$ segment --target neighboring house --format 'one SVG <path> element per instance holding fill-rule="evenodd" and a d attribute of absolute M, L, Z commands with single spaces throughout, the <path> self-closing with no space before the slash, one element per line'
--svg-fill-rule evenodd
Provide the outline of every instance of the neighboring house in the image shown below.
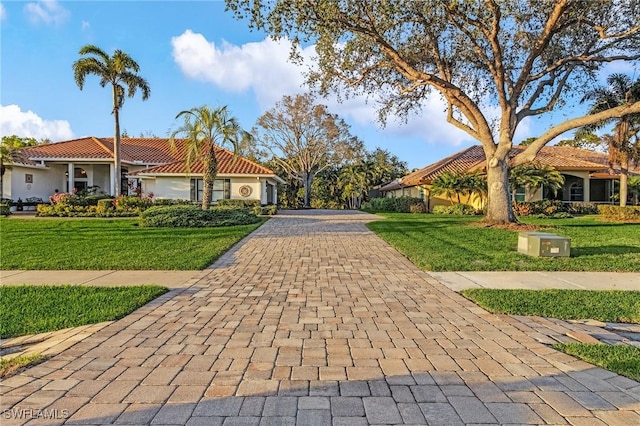
<path fill-rule="evenodd" d="M 517 201 L 532 201 L 546 199 L 554 199 L 570 202 L 616 203 L 615 196 L 618 192 L 619 167 L 609 168 L 608 154 L 564 146 L 544 146 L 537 155 L 535 162 L 552 166 L 564 176 L 565 180 L 563 187 L 555 195 L 543 187 L 525 193 L 524 188 L 517 189 L 516 196 Z M 381 192 L 387 197 L 411 196 L 423 199 L 429 203 L 428 207 L 431 208 L 436 205 L 450 205 L 451 201 L 443 195 L 431 196 L 431 182 L 439 175 L 446 171 L 455 172 L 486 171 L 486 162 L 484 152 L 481 146 L 473 146 L 405 176 L 380 188 Z M 477 197 L 462 197 L 461 202 L 479 207 L 480 201 Z M 509 156 L 513 157 L 526 148 L 516 145 Z M 640 167 L 631 167 L 629 173 L 640 174 Z"/>
<path fill-rule="evenodd" d="M 21 149 L 23 160 L 13 165 L 4 176 L 4 198 L 27 200 L 37 198 L 47 201 L 55 191 L 64 192 L 94 188 L 107 194 L 114 194 L 113 138 L 84 137 L 79 139 L 25 148 Z M 122 138 L 121 144 L 122 172 L 122 188 L 130 194 L 142 193 L 147 194 L 153 193 L 156 199 L 178 199 L 202 201 L 202 163 L 192 163 L 188 171 L 184 160 L 182 140 L 176 140 L 176 146 L 173 150 L 167 138 Z M 259 200 L 261 204 L 277 204 L 277 183 L 285 183 L 273 171 L 223 149 L 217 148 L 218 170 L 213 192 L 213 201 L 223 198 L 232 199 Z"/>

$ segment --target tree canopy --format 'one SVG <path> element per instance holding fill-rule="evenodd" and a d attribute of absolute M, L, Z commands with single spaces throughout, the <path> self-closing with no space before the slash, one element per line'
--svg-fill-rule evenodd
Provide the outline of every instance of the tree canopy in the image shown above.
<path fill-rule="evenodd" d="M 315 176 L 330 166 L 343 164 L 351 159 L 361 158 L 364 146 L 360 140 L 351 134 L 349 126 L 338 116 L 329 112 L 326 106 L 315 103 L 315 98 L 310 94 L 294 96 L 285 96 L 271 109 L 258 118 L 254 132 L 256 143 L 267 151 L 266 155 L 270 155 L 289 175 L 301 181 L 305 190 L 304 207 L 309 208 L 311 200 L 311 189 Z"/>
<path fill-rule="evenodd" d="M 485 150 L 489 190 L 486 220 L 493 222 L 515 222 L 508 194 L 508 156 L 516 129 L 525 119 L 546 113 L 564 104 L 569 98 L 590 85 L 599 69 L 605 64 L 616 61 L 637 61 L 640 56 L 640 24 L 637 1 L 585 1 L 573 0 L 543 1 L 405 1 L 371 0 L 291 1 L 226 0 L 229 8 L 241 19 L 248 19 L 251 26 L 265 30 L 274 37 L 287 37 L 296 44 L 316 43 L 317 67 L 309 71 L 308 80 L 323 93 L 360 94 L 372 95 L 380 104 L 381 119 L 390 114 L 404 117 L 422 107 L 426 98 L 436 92 L 446 101 L 447 121 L 480 142 Z M 640 102 L 611 108 L 593 115 L 571 118 L 550 128 L 513 159 L 513 165 L 532 161 L 543 146 L 564 132 L 605 119 L 640 112 Z"/>
<path fill-rule="evenodd" d="M 100 79 L 99 83 L 102 88 L 111 84 L 113 106 L 112 113 L 114 117 L 114 162 L 115 166 L 114 181 L 114 188 L 116 196 L 121 194 L 121 164 L 120 141 L 121 137 L 120 128 L 119 113 L 126 97 L 133 97 L 139 88 L 142 93 L 142 99 L 147 100 L 150 94 L 150 88 L 147 81 L 139 75 L 139 64 L 125 52 L 118 49 L 110 57 L 105 51 L 94 45 L 89 44 L 80 48 L 79 55 L 82 57 L 73 63 L 74 78 L 78 87 L 83 90 L 86 77 L 90 75 L 96 75 Z"/>

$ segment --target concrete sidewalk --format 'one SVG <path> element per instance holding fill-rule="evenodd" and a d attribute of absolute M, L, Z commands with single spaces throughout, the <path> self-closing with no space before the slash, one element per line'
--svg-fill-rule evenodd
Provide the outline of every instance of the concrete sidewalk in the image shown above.
<path fill-rule="evenodd" d="M 78 270 L 53 271 L 45 270 L 36 271 L 32 270 L 2 270 L 0 274 L 0 285 L 66 285 L 117 286 L 144 285 L 159 285 L 172 289 L 189 287 L 208 274 L 211 270 L 197 271 L 149 271 L 111 270 L 98 271 Z"/>
<path fill-rule="evenodd" d="M 631 290 L 640 291 L 640 273 L 592 272 L 522 271 L 515 272 L 511 271 L 485 272 L 429 272 L 430 275 L 452 290 L 457 291 L 472 288 L 517 289 L 532 289 L 536 290 L 547 289 L 610 290 Z"/>
<path fill-rule="evenodd" d="M 640 273 L 591 272 L 524 271 L 466 272 L 429 272 L 427 273 L 452 290 L 459 291 L 470 288 L 532 289 L 626 290 L 631 291 L 640 291 Z M 84 270 L 66 271 L 32 271 L 14 270 L 0 271 L 0 285 L 20 285 L 25 284 L 38 285 L 42 284 L 53 285 L 71 284 L 76 285 L 113 286 L 140 285 L 150 284 L 165 286 L 169 288 L 182 288 L 191 286 L 211 273 L 211 268 L 203 271 L 134 271 L 126 270 L 88 271 Z"/>

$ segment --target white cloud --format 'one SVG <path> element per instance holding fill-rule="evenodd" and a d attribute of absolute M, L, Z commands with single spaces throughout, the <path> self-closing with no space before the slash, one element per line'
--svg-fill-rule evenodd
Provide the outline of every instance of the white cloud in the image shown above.
<path fill-rule="evenodd" d="M 40 1 L 26 4 L 24 10 L 29 20 L 34 24 L 42 23 L 46 25 L 52 24 L 59 25 L 66 21 L 70 14 L 68 10 L 63 7 L 55 0 L 42 0 Z"/>
<path fill-rule="evenodd" d="M 209 41 L 201 34 L 186 30 L 183 34 L 172 38 L 173 54 L 174 60 L 187 77 L 212 83 L 220 88 L 234 92 L 243 92 L 251 89 L 255 94 L 261 107 L 268 108 L 286 94 L 290 95 L 303 92 L 304 79 L 302 75 L 304 68 L 296 65 L 288 61 L 291 44 L 287 40 L 275 41 L 269 38 L 260 42 L 246 43 L 240 47 L 223 41 L 220 45 Z M 303 57 L 310 57 L 314 48 L 307 48 L 303 53 Z"/>
<path fill-rule="evenodd" d="M 7 16 L 6 10 L 3 4 L 1 2 L 0 5 L 0 20 L 4 20 Z"/>
<path fill-rule="evenodd" d="M 35 113 L 31 111 L 22 111 L 18 105 L 0 105 L 0 136 L 5 136 L 16 135 L 22 137 L 32 137 L 36 139 L 48 139 L 55 141 L 70 139 L 74 136 L 69 122 L 65 120 L 44 120 Z"/>
<path fill-rule="evenodd" d="M 81 23 L 81 29 L 84 30 L 90 28 L 90 23 L 88 21 L 84 21 L 84 19 Z"/>
<path fill-rule="evenodd" d="M 301 53 L 306 65 L 296 65 L 289 61 L 291 42 L 285 39 L 277 41 L 267 38 L 260 42 L 247 43 L 239 46 L 224 42 L 219 45 L 209 41 L 201 34 L 186 30 L 183 34 L 172 38 L 173 53 L 174 61 L 188 78 L 212 83 L 220 89 L 235 92 L 253 91 L 261 108 L 265 110 L 271 107 L 285 95 L 293 95 L 307 91 L 303 74 L 312 65 L 315 54 L 314 46 L 307 47 Z M 418 115 L 412 116 L 406 124 L 391 117 L 382 133 L 389 136 L 398 138 L 417 137 L 430 143 L 445 143 L 456 146 L 471 140 L 470 136 L 446 122 L 445 102 L 435 93 L 425 101 L 423 109 Z M 377 126 L 377 104 L 373 98 L 368 101 L 363 97 L 352 97 L 340 103 L 333 96 L 321 101 L 333 112 L 362 126 Z"/>

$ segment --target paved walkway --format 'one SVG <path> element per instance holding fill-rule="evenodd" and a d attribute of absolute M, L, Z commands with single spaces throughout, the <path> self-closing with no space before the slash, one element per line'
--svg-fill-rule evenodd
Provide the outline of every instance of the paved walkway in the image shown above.
<path fill-rule="evenodd" d="M 555 351 L 541 342 L 539 331 L 519 318 L 488 314 L 413 265 L 363 226 L 372 216 L 362 213 L 309 211 L 279 214 L 226 254 L 190 286 L 178 286 L 136 312 L 109 325 L 50 360 L 1 383 L 2 426 L 27 422 L 49 424 L 219 424 L 290 424 L 349 425 L 372 424 L 640 424 L 640 384 Z"/>

